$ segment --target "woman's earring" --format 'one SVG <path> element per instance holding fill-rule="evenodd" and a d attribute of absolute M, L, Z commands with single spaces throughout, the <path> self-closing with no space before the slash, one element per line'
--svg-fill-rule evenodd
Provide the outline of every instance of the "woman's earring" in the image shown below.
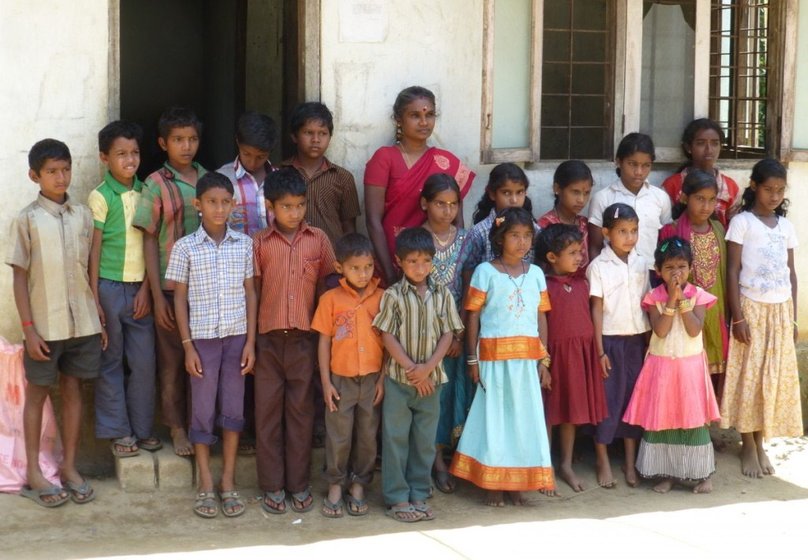
<path fill-rule="evenodd" d="M 396 141 L 399 143 L 403 135 L 400 123 L 396 123 Z"/>

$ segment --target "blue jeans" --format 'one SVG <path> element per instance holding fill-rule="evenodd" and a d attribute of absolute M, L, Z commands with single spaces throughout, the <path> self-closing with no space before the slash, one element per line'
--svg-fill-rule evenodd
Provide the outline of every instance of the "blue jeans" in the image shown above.
<path fill-rule="evenodd" d="M 156 374 L 154 328 L 152 314 L 137 320 L 133 318 L 134 298 L 141 287 L 141 283 L 130 283 L 99 279 L 98 287 L 100 303 L 105 315 L 108 346 L 101 356 L 101 366 L 95 389 L 96 437 L 102 439 L 112 439 L 133 435 L 140 439 L 152 436 L 155 400 L 155 380 Z M 129 374 L 125 375 L 124 360 Z"/>

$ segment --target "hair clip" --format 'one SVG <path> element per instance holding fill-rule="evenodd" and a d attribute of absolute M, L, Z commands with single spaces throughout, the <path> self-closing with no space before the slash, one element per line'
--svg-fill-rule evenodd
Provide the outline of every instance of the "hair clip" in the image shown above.
<path fill-rule="evenodd" d="M 663 253 L 665 253 L 668 247 L 669 243 L 670 242 L 666 241 L 660 246 L 660 251 Z"/>
<path fill-rule="evenodd" d="M 498 227 L 505 221 L 505 217 L 503 216 L 495 218 L 494 223 L 496 227 Z"/>
<path fill-rule="evenodd" d="M 618 219 L 619 215 L 620 208 L 619 206 L 615 208 L 615 212 L 613 217 L 614 219 Z"/>

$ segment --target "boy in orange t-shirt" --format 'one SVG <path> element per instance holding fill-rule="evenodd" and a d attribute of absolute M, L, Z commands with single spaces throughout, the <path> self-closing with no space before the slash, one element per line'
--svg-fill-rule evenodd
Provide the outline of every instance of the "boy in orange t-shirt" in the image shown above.
<path fill-rule="evenodd" d="M 372 480 L 377 452 L 376 437 L 380 419 L 378 406 L 383 398 L 383 376 L 379 374 L 382 364 L 383 346 L 380 334 L 371 324 L 378 313 L 383 290 L 378 287 L 379 279 L 373 277 L 374 263 L 371 243 L 364 235 L 351 233 L 339 239 L 335 246 L 335 269 L 343 275 L 339 286 L 325 293 L 321 298 L 311 328 L 320 333 L 318 353 L 326 412 L 326 475 L 329 485 L 328 495 L 324 499 L 321 511 L 324 516 L 332 518 L 342 517 L 346 509 L 343 495 L 346 485 L 351 482 L 345 497 L 348 515 L 358 516 L 365 515 L 369 512 L 364 490 Z M 351 476 L 348 480 L 350 462 Z"/>

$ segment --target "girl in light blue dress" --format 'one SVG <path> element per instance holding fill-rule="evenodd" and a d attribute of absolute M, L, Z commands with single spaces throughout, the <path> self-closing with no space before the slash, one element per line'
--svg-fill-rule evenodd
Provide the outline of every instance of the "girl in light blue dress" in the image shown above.
<path fill-rule="evenodd" d="M 544 313 L 550 308 L 544 275 L 540 269 L 522 260 L 532 247 L 535 224 L 530 213 L 522 208 L 507 208 L 497 215 L 489 235 L 495 258 L 478 266 L 473 275 L 465 307 L 469 313 L 466 332 L 468 373 L 478 387 L 450 469 L 453 475 L 470 481 L 488 491 L 487 504 L 496 507 L 504 506 L 504 491 L 508 492 L 514 505 L 524 504 L 523 491 L 553 491 L 555 486 L 542 404 L 540 378 L 549 387 L 549 357 L 540 336 L 546 336 L 546 320 Z"/>

